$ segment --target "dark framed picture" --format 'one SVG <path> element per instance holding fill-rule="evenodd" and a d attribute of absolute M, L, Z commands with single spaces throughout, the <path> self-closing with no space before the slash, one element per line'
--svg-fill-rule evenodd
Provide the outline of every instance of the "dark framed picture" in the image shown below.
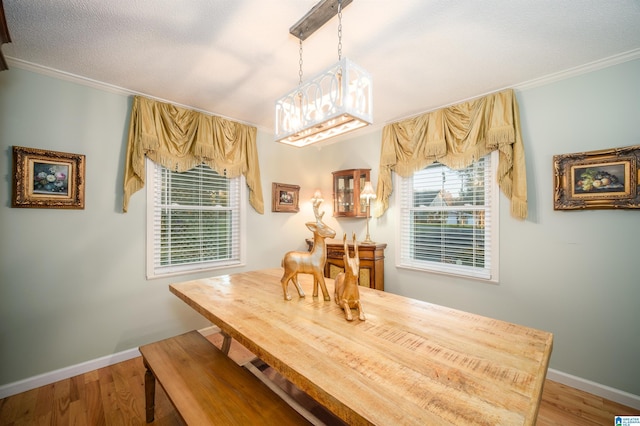
<path fill-rule="evenodd" d="M 279 183 L 272 183 L 272 212 L 299 212 L 299 186 Z"/>
<path fill-rule="evenodd" d="M 633 209 L 640 208 L 640 194 L 638 190 L 640 153 L 640 145 L 626 147 L 554 156 L 553 161 L 555 178 L 554 203 L 554 210 L 591 209 Z"/>
<path fill-rule="evenodd" d="M 85 183 L 85 155 L 14 146 L 13 151 L 13 188 L 12 207 L 29 208 L 45 208 L 84 209 Z"/>

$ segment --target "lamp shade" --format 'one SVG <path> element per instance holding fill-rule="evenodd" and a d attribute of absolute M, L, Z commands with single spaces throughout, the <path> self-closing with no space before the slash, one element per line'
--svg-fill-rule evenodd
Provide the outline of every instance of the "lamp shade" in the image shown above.
<path fill-rule="evenodd" d="M 376 198 L 376 194 L 374 190 L 370 181 L 366 181 L 363 189 L 360 194 L 360 198 L 363 199 L 369 200 L 374 199 Z"/>
<path fill-rule="evenodd" d="M 345 57 L 327 69 L 299 86 L 276 101 L 275 114 L 275 141 L 301 147 L 352 131 L 373 123 L 372 104 L 372 80 L 370 74 Z"/>

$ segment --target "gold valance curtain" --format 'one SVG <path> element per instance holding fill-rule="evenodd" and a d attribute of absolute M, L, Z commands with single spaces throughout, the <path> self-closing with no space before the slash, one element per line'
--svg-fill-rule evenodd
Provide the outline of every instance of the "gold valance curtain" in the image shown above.
<path fill-rule="evenodd" d="M 459 104 L 387 125 L 383 130 L 375 216 L 379 217 L 387 210 L 392 189 L 391 171 L 403 177 L 409 177 L 414 173 L 437 161 L 453 169 L 463 169 L 478 159 L 495 150 L 499 150 L 498 183 L 502 191 L 511 200 L 511 215 L 522 220 L 527 217 L 527 193 L 525 160 L 519 120 L 519 111 L 514 91 L 510 89 L 471 101 Z"/>
<path fill-rule="evenodd" d="M 2 0 L 0 0 L 0 71 L 7 70 L 8 66 L 2 52 L 1 47 L 2 49 L 2 44 L 11 42 L 11 40 L 5 16 Z"/>
<path fill-rule="evenodd" d="M 234 178 L 244 174 L 249 191 L 249 202 L 258 213 L 263 214 L 264 209 L 256 142 L 257 128 L 218 117 L 209 115 L 141 97 L 135 96 L 132 108 L 124 177 L 124 190 L 123 211 L 127 212 L 129 200 L 132 194 L 143 188 L 145 176 L 145 156 L 171 170 L 179 172 L 185 171 L 204 163 L 217 172 L 229 178 Z"/>

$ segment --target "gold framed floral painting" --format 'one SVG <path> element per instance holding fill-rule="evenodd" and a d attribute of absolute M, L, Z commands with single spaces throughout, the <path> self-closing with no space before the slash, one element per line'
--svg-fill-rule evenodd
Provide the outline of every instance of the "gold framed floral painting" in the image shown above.
<path fill-rule="evenodd" d="M 272 183 L 272 212 L 299 212 L 299 192 L 300 186 L 280 183 Z"/>
<path fill-rule="evenodd" d="M 13 188 L 12 207 L 27 208 L 50 208 L 73 209 L 84 209 L 85 187 L 85 155 L 14 146 L 13 151 Z"/>
<path fill-rule="evenodd" d="M 553 156 L 554 175 L 554 210 L 591 209 L 633 209 L 640 208 L 640 194 L 638 190 L 640 154 L 640 145 L 626 147 Z"/>

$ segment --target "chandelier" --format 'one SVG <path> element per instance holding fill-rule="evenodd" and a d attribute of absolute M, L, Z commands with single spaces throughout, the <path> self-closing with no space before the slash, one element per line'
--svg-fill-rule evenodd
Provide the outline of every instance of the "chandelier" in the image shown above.
<path fill-rule="evenodd" d="M 370 74 L 365 70 L 346 58 L 342 58 L 342 21 L 342 7 L 348 5 L 353 0 L 322 0 L 296 24 L 290 28 L 290 33 L 300 39 L 299 85 L 276 101 L 275 110 L 275 141 L 301 147 L 325 140 L 372 124 L 372 80 Z M 338 30 L 338 62 L 307 81 L 302 82 L 302 41 L 309 36 L 336 14 L 336 1 L 339 21 Z"/>

